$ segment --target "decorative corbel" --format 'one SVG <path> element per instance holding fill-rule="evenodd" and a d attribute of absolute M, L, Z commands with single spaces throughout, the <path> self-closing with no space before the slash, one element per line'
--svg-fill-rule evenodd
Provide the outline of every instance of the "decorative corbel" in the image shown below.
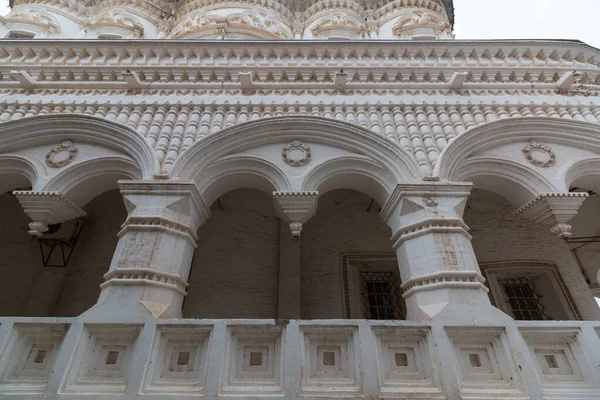
<path fill-rule="evenodd" d="M 292 236 L 296 237 L 300 237 L 302 230 L 302 225 L 316 214 L 318 195 L 318 191 L 309 191 L 305 192 L 273 192 L 276 214 L 289 224 Z"/>
<path fill-rule="evenodd" d="M 520 216 L 542 225 L 549 226 L 551 231 L 559 238 L 566 239 L 572 236 L 571 230 L 572 226 L 568 223 L 577 213 L 579 208 L 588 196 L 588 193 L 578 192 L 572 193 L 549 193 L 541 194 L 518 209 L 514 213 L 515 216 Z"/>
<path fill-rule="evenodd" d="M 49 229 L 48 225 L 60 223 L 76 218 L 86 216 L 85 211 L 68 199 L 62 194 L 58 192 L 13 191 L 13 195 L 20 201 L 25 213 L 34 221 L 29 224 L 30 229 L 28 234 L 39 237 Z"/>

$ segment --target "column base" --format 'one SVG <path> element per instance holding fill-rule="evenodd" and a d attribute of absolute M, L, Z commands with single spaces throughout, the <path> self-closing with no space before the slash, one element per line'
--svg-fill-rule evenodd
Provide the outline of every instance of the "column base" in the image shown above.
<path fill-rule="evenodd" d="M 115 286 L 103 288 L 98 303 L 82 315 L 88 317 L 100 317 L 105 320 L 124 321 L 135 319 L 143 319 L 147 317 L 151 317 L 163 319 L 176 318 L 182 318 L 182 296 L 174 296 L 169 290 L 159 289 L 141 285 L 137 286 Z"/>
<path fill-rule="evenodd" d="M 416 292 L 406 298 L 407 314 L 406 320 L 431 321 L 442 321 L 446 324 L 489 325 L 501 324 L 508 320 L 512 321 L 511 317 L 495 307 L 491 305 L 487 293 L 480 289 L 468 289 L 446 288 Z"/>

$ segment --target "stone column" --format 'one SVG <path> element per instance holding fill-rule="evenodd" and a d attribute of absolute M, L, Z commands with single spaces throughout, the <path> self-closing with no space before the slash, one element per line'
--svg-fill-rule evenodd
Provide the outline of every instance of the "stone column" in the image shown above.
<path fill-rule="evenodd" d="M 120 181 L 119 184 L 128 213 L 128 217 L 118 235 L 119 241 L 108 273 L 104 275 L 105 281 L 101 286 L 102 291 L 97 305 L 87 313 L 118 313 L 121 318 L 137 317 L 151 314 L 159 318 L 178 318 L 182 316 L 182 303 L 186 293 L 187 282 L 197 238 L 196 233 L 198 226 L 205 222 L 209 215 L 209 208 L 204 204 L 193 182 L 129 181 Z"/>
<path fill-rule="evenodd" d="M 277 314 L 279 319 L 301 319 L 301 242 L 300 238 L 303 226 L 311 218 L 315 215 L 318 201 L 318 191 L 311 192 L 273 192 L 275 210 L 277 215 L 281 218 L 280 248 L 279 269 L 278 310 Z"/>
<path fill-rule="evenodd" d="M 480 271 L 466 226 L 462 219 L 465 206 L 472 185 L 465 183 L 448 183 L 430 182 L 419 184 L 402 184 L 397 187 L 381 210 L 381 217 L 392 229 L 394 246 L 396 250 L 407 309 L 407 320 L 429 320 L 442 314 L 448 318 L 473 318 L 476 313 L 486 318 L 499 315 L 507 316 L 491 306 L 483 278 Z"/>

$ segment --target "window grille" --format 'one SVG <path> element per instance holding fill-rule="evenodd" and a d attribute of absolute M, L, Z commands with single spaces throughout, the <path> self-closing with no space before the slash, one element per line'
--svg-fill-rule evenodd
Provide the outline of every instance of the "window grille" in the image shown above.
<path fill-rule="evenodd" d="M 362 293 L 365 309 L 365 319 L 383 320 L 400 319 L 400 304 L 396 279 L 392 272 L 370 271 L 361 271 L 362 285 Z"/>
<path fill-rule="evenodd" d="M 548 316 L 544 312 L 544 307 L 539 301 L 541 296 L 535 292 L 535 287 L 528 278 L 508 278 L 506 279 L 499 279 L 499 283 L 503 286 L 508 299 L 507 302 L 511 308 L 515 319 L 518 320 L 549 320 Z"/>

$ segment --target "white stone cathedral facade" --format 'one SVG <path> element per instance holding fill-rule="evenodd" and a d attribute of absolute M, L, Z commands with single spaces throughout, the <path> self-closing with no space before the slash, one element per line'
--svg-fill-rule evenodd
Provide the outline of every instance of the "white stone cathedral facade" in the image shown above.
<path fill-rule="evenodd" d="M 556 40 L 468 41 L 454 39 L 453 0 L 13 0 L 10 13 L 0 19 L 0 399 L 36 400 L 349 399 L 595 399 L 600 399 L 600 311 L 593 294 L 600 295 L 600 51 L 581 42 Z"/>

